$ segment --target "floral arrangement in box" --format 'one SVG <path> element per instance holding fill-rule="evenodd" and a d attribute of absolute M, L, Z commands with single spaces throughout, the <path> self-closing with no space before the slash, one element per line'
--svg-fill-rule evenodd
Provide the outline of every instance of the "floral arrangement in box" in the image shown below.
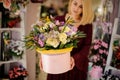
<path fill-rule="evenodd" d="M 57 20 L 56 20 L 52 17 L 47 17 L 42 19 L 36 23 L 32 25 L 32 29 L 33 28 L 27 36 L 25 36 L 25 45 L 27 49 L 34 49 L 39 53 L 41 53 L 41 58 L 40 58 L 43 64 L 43 70 L 48 73 L 54 74 L 58 74 L 63 73 L 69 70 L 70 70 L 70 53 L 73 47 L 77 47 L 77 44 L 80 38 L 82 38 L 86 36 L 82 31 L 78 31 L 77 28 L 72 25 L 72 24 L 74 21 L 72 19 L 68 18 L 65 22 L 61 22 Z M 60 66 L 59 65 L 64 65 L 62 67 Z M 61 59 L 64 58 L 63 60 Z M 55 58 L 55 63 L 54 61 Z M 49 66 L 48 64 L 49 62 Z M 58 66 L 58 62 L 59 64 Z"/>
<path fill-rule="evenodd" d="M 77 47 L 77 43 L 79 38 L 82 38 L 86 36 L 82 31 L 77 31 L 77 28 L 72 25 L 72 24 L 74 21 L 72 19 L 68 18 L 65 22 L 61 22 L 57 20 L 56 20 L 52 17 L 48 17 L 44 19 L 42 19 L 34 24 L 32 25 L 32 29 L 28 35 L 26 36 L 25 37 L 25 45 L 27 49 L 39 49 L 39 51 L 45 51 L 46 49 L 46 53 L 51 53 L 50 50 L 58 50 L 58 53 L 60 49 L 65 49 L 64 51 L 69 48 L 71 49 L 71 47 Z M 57 51 L 56 52 L 57 54 Z"/>
<path fill-rule="evenodd" d="M 9 76 L 10 80 L 24 80 L 25 77 L 28 76 L 28 73 L 26 69 L 21 65 L 19 66 L 15 66 L 9 70 Z"/>
<path fill-rule="evenodd" d="M 91 46 L 91 51 L 89 57 L 90 62 L 92 62 L 92 69 L 89 71 L 91 76 L 96 78 L 100 78 L 102 76 L 102 72 L 103 72 L 105 67 L 108 54 L 108 44 L 102 40 L 98 39 L 94 39 L 96 40 L 93 40 L 93 42 Z M 98 72 L 98 74 L 96 73 L 94 72 Z"/>
<path fill-rule="evenodd" d="M 118 69 L 120 69 L 120 40 L 119 39 L 115 39 L 117 40 L 114 40 L 113 45 L 112 49 L 113 47 L 113 54 L 112 58 L 111 65 L 112 66 Z"/>

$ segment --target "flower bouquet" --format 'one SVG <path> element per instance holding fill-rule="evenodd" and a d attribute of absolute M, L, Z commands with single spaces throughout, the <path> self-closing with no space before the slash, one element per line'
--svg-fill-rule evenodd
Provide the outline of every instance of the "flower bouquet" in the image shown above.
<path fill-rule="evenodd" d="M 89 55 L 91 63 L 92 61 L 93 63 L 93 65 L 102 66 L 100 67 L 105 67 L 106 63 L 106 61 L 108 53 L 108 44 L 105 42 L 101 40 L 97 39 L 95 39 L 92 44 L 91 49 L 91 54 Z"/>
<path fill-rule="evenodd" d="M 114 40 L 112 50 L 113 48 L 113 53 L 111 62 L 111 66 L 116 68 L 119 69 L 120 69 L 120 40 L 119 39 L 115 39 L 117 40 Z"/>
<path fill-rule="evenodd" d="M 25 68 L 21 65 L 19 66 L 15 66 L 9 70 L 9 76 L 10 80 L 24 80 L 25 77 L 28 76 L 28 73 Z"/>
<path fill-rule="evenodd" d="M 92 62 L 92 67 L 90 71 L 89 72 L 91 77 L 99 79 L 102 75 L 103 72 L 106 65 L 106 62 L 108 54 L 108 44 L 105 42 L 99 39 L 95 39 L 95 41 L 94 39 L 91 47 L 91 53 L 90 51 L 91 55 L 90 53 L 89 58 L 90 62 Z"/>
<path fill-rule="evenodd" d="M 81 38 L 85 37 L 85 34 L 83 32 L 76 30 L 78 29 L 71 24 L 74 22 L 74 21 L 69 18 L 64 22 L 61 22 L 52 18 L 46 17 L 48 18 L 42 19 L 36 23 L 32 25 L 33 28 L 27 36 L 25 36 L 25 45 L 27 49 L 36 49 L 37 52 L 41 53 L 41 57 L 43 62 L 43 69 L 45 72 L 54 74 L 61 73 L 68 71 L 70 67 L 70 51 L 71 51 L 73 47 L 77 47 L 78 40 Z M 62 65 L 64 66 L 59 66 Z"/>
<path fill-rule="evenodd" d="M 13 55 L 13 58 L 16 58 L 21 59 L 24 52 L 24 42 L 23 42 L 19 40 L 10 40 L 8 46 L 7 44 L 8 52 L 12 57 Z"/>

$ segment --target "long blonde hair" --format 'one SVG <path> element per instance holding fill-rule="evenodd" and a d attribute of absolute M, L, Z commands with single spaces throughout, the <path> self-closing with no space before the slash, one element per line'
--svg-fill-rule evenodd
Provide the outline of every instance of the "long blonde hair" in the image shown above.
<path fill-rule="evenodd" d="M 80 25 L 83 25 L 92 23 L 94 18 L 94 13 L 92 7 L 92 0 L 83 0 L 83 5 L 82 3 L 83 7 L 82 18 L 81 17 Z M 71 4 L 73 0 L 69 0 L 68 9 L 68 14 L 71 14 L 70 10 Z"/>

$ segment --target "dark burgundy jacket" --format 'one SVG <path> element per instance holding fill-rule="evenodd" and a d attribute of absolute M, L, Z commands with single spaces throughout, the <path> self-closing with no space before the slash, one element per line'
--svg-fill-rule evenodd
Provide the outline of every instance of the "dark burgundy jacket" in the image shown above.
<path fill-rule="evenodd" d="M 78 30 L 83 31 L 86 35 L 86 37 L 85 38 L 81 38 L 78 44 L 78 47 L 73 49 L 71 52 L 71 56 L 74 58 L 75 62 L 75 67 L 71 70 L 65 73 L 59 74 L 48 74 L 47 79 L 48 80 L 87 80 L 88 65 L 88 55 L 89 53 L 92 40 L 92 24 L 87 24 L 85 25 L 80 25 L 78 29 Z M 63 16 L 58 16 L 60 17 L 56 17 L 56 19 L 61 21 L 65 21 L 65 17 Z"/>

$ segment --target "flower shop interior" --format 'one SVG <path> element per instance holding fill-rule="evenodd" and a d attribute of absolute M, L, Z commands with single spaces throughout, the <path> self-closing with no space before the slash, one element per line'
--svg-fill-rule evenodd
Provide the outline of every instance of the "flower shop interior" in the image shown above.
<path fill-rule="evenodd" d="M 25 48 L 24 39 L 25 35 L 29 34 L 33 24 L 40 20 L 42 18 L 44 18 L 49 15 L 55 16 L 60 15 L 64 15 L 67 11 L 68 0 L 0 0 L 0 80 L 46 80 L 47 73 L 44 73 L 46 72 L 40 70 L 39 64 L 40 54 L 38 53 L 34 50 L 30 50 Z M 93 22 L 93 34 L 92 41 L 89 58 L 88 75 L 88 80 L 120 80 L 120 0 L 92 0 L 93 8 L 95 16 L 95 18 Z"/>

